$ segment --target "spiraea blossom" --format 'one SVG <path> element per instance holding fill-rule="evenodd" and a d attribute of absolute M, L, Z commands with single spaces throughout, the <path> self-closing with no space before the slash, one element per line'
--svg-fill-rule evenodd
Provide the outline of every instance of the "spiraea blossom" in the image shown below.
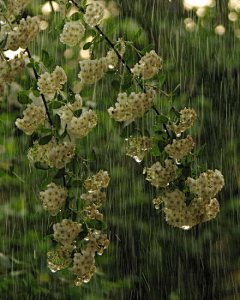
<path fill-rule="evenodd" d="M 105 188 L 108 186 L 110 179 L 110 178 L 107 171 L 100 170 L 98 173 L 90 177 L 85 180 L 84 185 L 87 191 L 90 192 L 94 192 L 100 190 L 101 188 Z"/>
<path fill-rule="evenodd" d="M 184 139 L 180 139 L 178 140 L 174 139 L 172 144 L 168 144 L 164 149 L 169 156 L 177 160 L 179 159 L 180 160 L 190 152 L 194 146 L 194 142 L 191 136 L 189 135 Z"/>
<path fill-rule="evenodd" d="M 140 118 L 141 117 L 152 107 L 154 100 L 155 95 L 155 91 L 153 89 L 149 89 L 146 93 L 138 93 L 132 92 L 128 97 L 127 93 L 119 93 L 118 96 L 117 101 L 115 104 L 115 108 L 111 106 L 108 110 L 109 115 L 117 121 L 124 121 L 132 117 L 136 118 Z"/>
<path fill-rule="evenodd" d="M 59 186 L 52 182 L 48 185 L 46 190 L 40 192 L 40 199 L 42 200 L 43 204 L 43 208 L 48 211 L 50 215 L 54 216 L 58 213 L 61 208 L 65 203 L 67 196 L 67 190 L 64 188 L 60 186 Z"/>
<path fill-rule="evenodd" d="M 84 210 L 87 211 L 93 211 L 100 207 L 101 207 L 103 201 L 106 201 L 106 193 L 98 190 L 91 193 L 81 194 L 80 198 L 84 200 L 85 204 L 84 205 Z"/>
<path fill-rule="evenodd" d="M 177 124 L 173 124 L 169 125 L 169 128 L 175 132 L 178 137 L 180 136 L 183 131 L 184 133 L 184 131 L 192 126 L 197 117 L 197 115 L 194 109 L 184 108 L 184 109 L 180 111 L 181 116 L 180 117 L 180 122 L 177 126 Z"/>
<path fill-rule="evenodd" d="M 14 79 L 18 76 L 22 74 L 25 69 L 25 61 L 23 57 L 23 56 L 22 52 L 19 56 L 17 54 L 14 58 L 10 60 L 0 60 L 0 79 L 1 83 L 4 83 L 11 84 Z"/>
<path fill-rule="evenodd" d="M 131 70 L 134 75 L 137 76 L 141 75 L 144 80 L 150 79 L 151 78 L 159 72 L 159 71 L 162 67 L 162 58 L 156 54 L 154 50 L 152 50 L 141 58 L 141 59 Z"/>
<path fill-rule="evenodd" d="M 213 197 L 221 190 L 224 185 L 224 180 L 223 176 L 219 170 L 207 170 L 209 171 L 200 174 L 199 178 L 195 179 L 189 177 L 186 181 L 190 189 L 190 192 L 196 194 L 200 197 L 206 198 L 208 199 Z"/>
<path fill-rule="evenodd" d="M 75 97 L 75 101 L 72 103 L 67 103 L 66 105 L 62 106 L 58 109 L 55 109 L 54 112 L 59 115 L 62 121 L 66 122 L 70 122 L 72 119 L 74 115 L 74 112 L 81 109 L 82 107 L 82 97 L 78 94 L 76 94 Z"/>
<path fill-rule="evenodd" d="M 46 96 L 47 100 L 52 100 L 54 97 L 55 93 L 59 92 L 61 89 L 63 84 L 67 82 L 67 78 L 66 74 L 62 68 L 58 66 L 57 66 L 54 71 L 50 74 L 51 73 L 45 72 L 44 74 L 40 75 L 40 77 L 37 82 L 40 92 Z"/>
<path fill-rule="evenodd" d="M 106 71 L 107 71 L 108 67 L 107 62 L 105 57 L 99 59 L 93 60 L 84 60 L 79 62 L 81 70 L 78 76 L 83 84 L 93 84 L 100 80 L 104 76 Z"/>
<path fill-rule="evenodd" d="M 145 136 L 136 138 L 132 137 L 128 138 L 125 140 L 128 141 L 129 144 L 126 149 L 127 151 L 126 155 L 127 155 L 134 158 L 136 162 L 141 162 L 146 154 L 153 148 L 153 139 Z"/>
<path fill-rule="evenodd" d="M 176 189 L 172 191 L 165 191 L 163 195 L 153 200 L 153 205 L 154 203 L 156 209 L 160 209 L 160 205 L 164 205 L 163 210 L 165 214 L 166 220 L 170 225 L 178 227 L 182 229 L 187 230 L 200 223 L 208 221 L 216 217 L 216 216 L 219 211 L 219 204 L 216 198 L 212 199 L 194 198 L 188 206 L 186 204 L 186 199 L 185 194 L 178 189 Z"/>
<path fill-rule="evenodd" d="M 104 16 L 104 5 L 99 1 L 94 1 L 87 5 L 86 11 L 84 15 L 84 21 L 91 27 L 93 27 L 99 24 L 102 20 Z"/>
<path fill-rule="evenodd" d="M 67 244 L 69 245 L 62 246 L 57 249 L 57 251 L 49 251 L 47 254 L 48 258 L 47 263 L 48 261 L 48 268 L 53 272 L 55 272 L 59 270 L 67 268 L 72 262 L 72 258 L 71 258 L 73 250 L 77 247 L 76 246 Z"/>
<path fill-rule="evenodd" d="M 9 0 L 6 2 L 2 1 L 4 0 L 1 0 L 0 3 L 2 7 L 5 17 L 10 20 L 13 21 L 14 17 L 19 15 L 29 0 L 17 0 L 19 1 L 13 0 Z M 6 7 L 5 3 L 8 5 Z"/>
<path fill-rule="evenodd" d="M 106 56 L 107 65 L 109 69 L 113 69 L 117 66 L 119 59 L 119 58 L 115 51 L 113 49 L 109 51 L 108 52 Z M 126 50 L 126 46 L 124 42 L 120 40 L 118 40 L 115 45 L 116 50 L 117 50 L 122 58 Z"/>
<path fill-rule="evenodd" d="M 60 41 L 64 44 L 68 45 L 69 47 L 73 47 L 79 43 L 83 37 L 85 33 L 85 28 L 81 21 L 79 20 L 75 21 L 72 21 L 66 22 L 64 26 L 63 31 L 60 35 Z"/>
<path fill-rule="evenodd" d="M 54 233 L 54 239 L 58 242 L 65 246 L 66 245 L 70 245 L 75 240 L 78 235 L 82 230 L 82 225 L 79 223 L 71 221 L 73 220 L 67 219 L 63 219 L 61 223 L 57 223 L 53 225 Z"/>
<path fill-rule="evenodd" d="M 172 181 L 177 178 L 176 170 L 177 172 L 177 166 L 170 161 L 172 160 L 165 160 L 165 167 L 163 167 L 159 161 L 154 164 L 149 168 L 144 168 L 143 174 L 147 173 L 147 175 L 146 180 L 150 181 L 153 186 L 158 187 L 165 187 Z"/>
<path fill-rule="evenodd" d="M 24 115 L 23 119 L 18 118 L 15 123 L 18 128 L 25 132 L 25 134 L 30 135 L 40 126 L 38 125 L 44 124 L 46 116 L 45 108 L 41 106 L 37 106 L 32 103 L 30 104 L 28 104 L 27 109 L 23 111 L 23 115 Z"/>
<path fill-rule="evenodd" d="M 20 47 L 24 49 L 28 47 L 29 43 L 34 40 L 40 31 L 40 22 L 39 18 L 35 16 L 33 17 L 28 16 L 26 19 L 21 19 L 19 24 L 18 27 L 13 30 L 9 31 L 11 32 L 6 32 L 8 35 L 7 43 L 6 45 L 6 49 L 9 49 L 15 51 Z"/>
<path fill-rule="evenodd" d="M 76 138 L 83 138 L 83 137 L 88 135 L 91 130 L 97 125 L 97 116 L 95 112 L 91 110 L 87 111 L 85 111 L 79 118 L 75 117 L 72 118 L 68 125 L 67 129 L 70 135 L 74 136 Z"/>

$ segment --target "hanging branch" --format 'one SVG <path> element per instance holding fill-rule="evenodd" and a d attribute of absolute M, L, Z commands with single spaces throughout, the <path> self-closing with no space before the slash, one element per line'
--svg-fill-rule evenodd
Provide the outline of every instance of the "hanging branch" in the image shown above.
<path fill-rule="evenodd" d="M 40 96 L 41 95 L 45 108 L 48 119 L 51 126 L 53 126 L 53 123 L 50 116 L 47 105 L 47 102 L 44 95 L 41 92 Z M 33 67 L 33 71 L 35 76 L 35 79 L 38 80 L 38 78 L 41 76 L 39 76 L 35 67 Z M 25 53 L 26 51 L 30 60 L 31 58 L 32 57 L 30 52 L 28 48 L 26 48 Z"/>

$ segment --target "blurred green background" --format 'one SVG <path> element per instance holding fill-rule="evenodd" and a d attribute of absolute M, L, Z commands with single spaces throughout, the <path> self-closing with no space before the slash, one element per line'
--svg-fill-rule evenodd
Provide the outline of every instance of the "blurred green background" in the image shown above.
<path fill-rule="evenodd" d="M 91 163 L 90 167 L 93 172 L 101 169 L 108 170 L 111 177 L 111 183 L 107 190 L 108 199 L 102 210 L 108 226 L 107 232 L 111 243 L 103 256 L 97 258 L 97 272 L 90 282 L 76 288 L 71 278 L 60 272 L 52 274 L 47 267 L 46 254 L 51 245 L 43 237 L 51 233 L 51 227 L 55 220 L 42 209 L 39 197 L 41 183 L 46 175 L 45 171 L 37 170 L 29 165 L 26 154 L 33 137 L 26 136 L 14 126 L 14 122 L 21 114 L 22 109 L 16 102 L 16 90 L 31 87 L 29 71 L 16 80 L 20 86 L 12 85 L 9 89 L 7 99 L 0 103 L 0 231 L 0 299 L 68 299 L 91 300 L 122 299 L 165 300 L 198 300 L 202 299 L 231 300 L 240 300 L 240 231 L 239 218 L 240 198 L 239 194 L 240 174 L 240 115 L 240 7 L 240 1 L 209 1 L 208 6 L 187 8 L 181 0 L 124 0 L 120 1 L 105 1 L 109 14 L 101 26 L 106 31 L 114 25 L 120 26 L 110 37 L 114 39 L 121 37 L 130 41 L 141 26 L 145 29 L 135 45 L 140 50 L 152 42 L 156 52 L 163 57 L 163 68 L 160 75 L 167 77 L 162 90 L 170 92 L 180 83 L 174 105 L 179 109 L 189 106 L 196 110 L 199 117 L 190 131 L 198 146 L 208 143 L 199 162 L 207 164 L 208 168 L 221 170 L 225 178 L 225 187 L 217 196 L 222 208 L 217 218 L 186 231 L 169 226 L 164 219 L 164 214 L 155 210 L 151 201 L 157 193 L 144 178 L 141 170 L 153 162 L 149 155 L 140 165 L 126 155 L 124 139 L 120 138 L 121 125 L 108 117 L 107 108 L 114 104 L 117 94 L 111 87 L 111 82 L 117 75 L 106 77 L 95 85 L 86 87 L 81 94 L 86 106 L 96 107 L 99 123 L 89 136 L 79 141 L 80 150 L 85 157 L 94 147 L 97 154 L 97 163 Z M 36 41 L 29 46 L 33 55 L 39 56 L 42 49 L 46 49 L 56 61 L 54 65 L 61 65 L 67 73 L 69 86 L 78 92 L 79 46 L 69 49 L 59 41 L 59 32 L 54 27 L 61 22 L 62 14 L 58 11 L 43 14 L 42 8 L 46 1 L 34 0 L 26 7 L 24 15 L 40 15 L 43 29 Z M 160 111 L 166 112 L 170 104 L 161 96 L 157 96 L 156 104 Z M 103 42 L 94 52 L 94 56 L 106 55 L 107 47 Z M 137 62 L 137 56 L 128 51 L 128 62 L 131 67 Z M 153 125 L 154 110 L 145 117 L 147 125 Z M 87 58 L 88 53 L 81 52 L 82 58 Z M 194 0 L 196 4 L 207 2 Z M 86 36 L 92 35 L 89 29 Z"/>

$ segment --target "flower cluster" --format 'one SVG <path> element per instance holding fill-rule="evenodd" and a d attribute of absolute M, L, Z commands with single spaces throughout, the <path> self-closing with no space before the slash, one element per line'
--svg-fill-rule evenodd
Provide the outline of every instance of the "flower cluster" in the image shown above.
<path fill-rule="evenodd" d="M 62 121 L 66 122 L 70 122 L 72 119 L 74 115 L 74 112 L 81 109 L 82 107 L 82 98 L 80 95 L 76 94 L 75 96 L 75 100 L 73 103 L 69 103 L 65 105 L 60 107 L 59 109 L 54 109 L 55 113 L 59 115 Z"/>
<path fill-rule="evenodd" d="M 172 163 L 172 161 L 167 159 L 166 161 L 165 159 L 165 168 L 164 168 L 159 161 L 154 164 L 149 168 L 145 168 L 143 172 L 143 174 L 147 173 L 147 175 L 146 180 L 150 181 L 153 186 L 158 187 L 165 187 L 172 181 L 177 178 L 176 170 L 177 172 L 177 166 Z"/>
<path fill-rule="evenodd" d="M 200 174 L 199 178 L 195 179 L 189 177 L 186 181 L 189 187 L 191 193 L 197 194 L 200 197 L 206 198 L 208 199 L 213 197 L 221 190 L 224 185 L 224 180 L 223 176 L 219 170 L 207 170 L 209 171 Z"/>
<path fill-rule="evenodd" d="M 95 210 L 101 206 L 103 201 L 106 201 L 106 193 L 98 190 L 98 191 L 89 192 L 80 196 L 84 201 L 84 210 L 90 212 L 94 210 Z"/>
<path fill-rule="evenodd" d="M 129 144 L 126 149 L 128 151 L 126 155 L 127 155 L 134 158 L 136 162 L 141 162 L 146 154 L 150 151 L 149 150 L 153 148 L 153 142 L 152 138 L 149 138 L 145 136 L 138 138 L 131 137 L 126 139 L 126 142 L 127 140 Z"/>
<path fill-rule="evenodd" d="M 28 135 L 31 135 L 39 126 L 40 125 L 44 123 L 46 115 L 45 108 L 41 106 L 36 106 L 36 105 L 32 103 L 33 104 L 28 104 L 27 109 L 23 111 L 23 115 L 24 115 L 23 119 L 20 119 L 18 118 L 15 123 L 17 127 L 23 131 Z"/>
<path fill-rule="evenodd" d="M 38 34 L 40 30 L 40 22 L 39 18 L 35 16 L 33 17 L 28 16 L 26 19 L 21 19 L 19 24 L 17 28 L 7 33 L 8 37 L 6 47 L 8 49 L 15 51 L 20 47 L 24 49 L 26 49 L 31 41 L 33 41 Z"/>
<path fill-rule="evenodd" d="M 65 246 L 66 245 L 70 245 L 75 240 L 78 235 L 82 230 L 82 225 L 69 219 L 63 219 L 61 223 L 57 223 L 53 225 L 54 233 L 54 239 L 58 242 Z"/>
<path fill-rule="evenodd" d="M 181 132 L 185 132 L 184 131 L 192 126 L 197 117 L 197 115 L 194 109 L 184 108 L 184 109 L 180 111 L 181 116 L 180 117 L 180 122 L 177 126 L 177 124 L 173 124 L 169 125 L 169 128 L 175 132 L 178 137 L 181 135 Z"/>
<path fill-rule="evenodd" d="M 11 84 L 14 79 L 22 73 L 25 69 L 25 61 L 23 57 L 23 55 L 21 52 L 20 56 L 14 56 L 16 57 L 12 59 L 7 61 L 7 60 L 0 61 L 0 79 L 1 83 L 4 83 Z"/>
<path fill-rule="evenodd" d="M 40 92 L 45 95 L 48 100 L 52 100 L 57 92 L 62 88 L 62 84 L 66 83 L 67 79 L 67 77 L 64 71 L 61 67 L 57 66 L 54 71 L 51 74 L 47 72 L 43 73 L 45 74 L 40 75 L 40 77 L 37 82 Z"/>
<path fill-rule="evenodd" d="M 102 20 L 104 16 L 104 5 L 99 1 L 95 1 L 93 2 L 92 2 L 87 6 L 86 11 L 84 15 L 84 20 L 89 26 L 93 27 L 99 24 Z"/>
<path fill-rule="evenodd" d="M 67 163 L 69 163 L 75 154 L 75 145 L 71 142 L 64 142 L 60 144 L 58 144 L 52 139 L 50 142 L 44 145 L 39 145 L 38 141 L 34 143 L 33 147 L 29 149 L 28 154 L 28 158 L 31 163 L 35 163 L 37 162 L 41 163 L 42 167 L 54 167 L 60 169 L 64 167 Z"/>
<path fill-rule="evenodd" d="M 119 59 L 119 58 L 115 51 L 113 49 L 109 51 L 108 52 L 106 58 L 107 64 L 109 69 L 113 69 L 117 66 Z M 126 46 L 124 42 L 120 40 L 116 43 L 115 47 L 120 55 L 122 58 L 126 50 Z"/>
<path fill-rule="evenodd" d="M 152 50 L 144 56 L 141 59 L 131 70 L 134 75 L 137 76 L 142 75 L 143 80 L 146 80 L 151 78 L 159 72 L 159 71 L 162 67 L 162 58 L 156 54 L 154 50 Z"/>
<path fill-rule="evenodd" d="M 5 6 L 5 2 L 1 0 L 0 3 L 2 7 L 3 5 L 4 10 L 4 14 L 7 19 L 13 20 L 14 16 L 18 16 L 21 12 L 24 6 L 27 4 L 28 0 L 17 0 L 19 1 L 13 0 L 8 0 L 7 3 L 7 7 Z"/>
<path fill-rule="evenodd" d="M 66 22 L 64 26 L 63 31 L 60 35 L 60 41 L 64 44 L 69 45 L 67 46 L 72 47 L 79 43 L 83 37 L 85 33 L 85 28 L 81 21 L 79 20 L 75 21 L 72 21 Z"/>
<path fill-rule="evenodd" d="M 145 93 L 137 93 L 133 92 L 128 96 L 127 97 L 127 93 L 119 93 L 118 96 L 117 101 L 115 104 L 115 108 L 111 106 L 108 110 L 109 115 L 117 121 L 124 121 L 132 117 L 136 118 L 140 118 L 141 117 L 150 109 L 153 104 L 155 95 L 155 92 L 152 88 Z"/>
<path fill-rule="evenodd" d="M 52 182 L 48 185 L 46 190 L 40 192 L 40 199 L 42 200 L 43 204 L 43 208 L 48 211 L 50 215 L 54 216 L 58 213 L 60 209 L 65 203 L 67 197 L 67 193 L 66 189 L 60 186 L 59 186 Z"/>
<path fill-rule="evenodd" d="M 84 60 L 79 62 L 81 70 L 78 76 L 83 84 L 93 84 L 100 80 L 105 74 L 106 70 L 107 72 L 108 67 L 107 63 L 106 58 L 102 58 L 94 60 Z"/>
<path fill-rule="evenodd" d="M 50 251 L 47 253 L 48 259 L 48 268 L 53 272 L 55 272 L 59 270 L 67 268 L 72 263 L 72 259 L 71 256 L 73 251 L 76 247 L 73 245 L 64 245 L 66 246 L 62 246 L 55 251 Z"/>
<path fill-rule="evenodd" d="M 202 222 L 208 221 L 215 217 L 219 211 L 219 204 L 217 199 L 205 199 L 200 197 L 198 198 L 194 198 L 188 206 L 186 204 L 186 198 L 184 193 L 177 189 L 171 191 L 167 191 L 161 196 L 153 200 L 156 209 L 159 209 L 161 204 L 164 203 L 164 207 L 163 210 L 166 216 L 166 220 L 170 225 L 178 227 L 185 230 L 189 229 L 194 226 Z"/>
<path fill-rule="evenodd" d="M 170 146 L 170 144 L 165 147 L 165 150 L 168 155 L 176 160 L 180 160 L 190 152 L 194 146 L 194 142 L 191 136 L 189 135 L 184 139 L 176 140 L 174 139 L 172 144 Z"/>
<path fill-rule="evenodd" d="M 87 111 L 85 111 L 79 118 L 75 117 L 72 118 L 68 126 L 68 132 L 73 136 L 76 138 L 81 138 L 88 135 L 88 134 L 97 124 L 97 116 L 95 112 L 91 110 Z"/>
<path fill-rule="evenodd" d="M 98 173 L 90 177 L 85 180 L 84 185 L 87 191 L 91 193 L 92 192 L 98 191 L 102 188 L 104 188 L 108 186 L 110 179 L 110 178 L 107 171 L 100 170 Z"/>

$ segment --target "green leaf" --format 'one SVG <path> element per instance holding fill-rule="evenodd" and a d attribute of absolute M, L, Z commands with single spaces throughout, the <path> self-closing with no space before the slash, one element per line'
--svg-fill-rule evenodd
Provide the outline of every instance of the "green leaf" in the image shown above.
<path fill-rule="evenodd" d="M 175 88 L 169 95 L 169 96 L 173 96 L 178 88 L 180 87 L 180 84 L 178 84 Z"/>
<path fill-rule="evenodd" d="M 63 104 L 62 103 L 58 101 L 55 101 L 51 103 L 50 102 L 49 109 L 59 109 Z"/>
<path fill-rule="evenodd" d="M 20 93 L 19 91 L 17 98 L 19 103 L 24 104 L 28 104 L 32 103 L 32 100 L 28 97 L 29 91 L 21 91 Z"/>
<path fill-rule="evenodd" d="M 41 59 L 44 65 L 47 67 L 49 66 L 50 56 L 48 52 L 46 50 L 42 49 L 41 54 Z"/>
<path fill-rule="evenodd" d="M 78 109 L 80 110 L 76 110 L 74 113 L 74 116 L 78 118 L 80 117 L 82 113 L 82 109 Z"/>
<path fill-rule="evenodd" d="M 59 24 L 55 26 L 55 30 L 56 29 L 60 31 L 62 31 L 64 26 L 67 21 L 67 20 L 65 17 L 61 22 L 60 24 L 59 22 Z"/>
<path fill-rule="evenodd" d="M 168 118 L 166 116 L 162 115 L 157 115 L 155 119 L 156 119 L 157 123 L 166 124 L 168 123 Z"/>
<path fill-rule="evenodd" d="M 95 162 L 97 158 L 96 153 L 94 149 L 93 148 L 88 158 L 86 159 L 90 162 Z"/>
<path fill-rule="evenodd" d="M 86 223 L 89 228 L 93 228 L 99 230 L 105 230 L 107 228 L 107 224 L 105 222 L 95 219 L 88 219 Z"/>
<path fill-rule="evenodd" d="M 143 55 L 147 54 L 146 53 L 151 51 L 153 47 L 153 44 L 151 44 L 147 46 L 142 50 L 139 52 Z"/>
<path fill-rule="evenodd" d="M 105 32 L 105 36 L 106 34 L 107 36 L 113 33 L 117 30 L 119 26 L 116 25 L 114 26 Z"/>
<path fill-rule="evenodd" d="M 65 167 L 61 169 L 59 169 L 59 170 L 55 175 L 53 178 L 56 179 L 58 179 L 64 176 L 65 174 Z"/>
<path fill-rule="evenodd" d="M 37 90 L 33 89 L 32 90 L 32 91 L 35 97 L 40 97 L 41 95 Z"/>
<path fill-rule="evenodd" d="M 158 146 L 160 151 L 163 152 L 165 147 L 166 147 L 168 143 L 167 142 L 163 140 L 159 140 L 158 142 Z"/>
<path fill-rule="evenodd" d="M 163 130 L 157 130 L 159 131 L 155 131 L 154 138 L 155 139 L 161 141 L 159 140 L 164 140 L 168 138 L 166 137 L 168 137 L 166 132 Z"/>
<path fill-rule="evenodd" d="M 78 236 L 79 239 L 81 240 L 85 238 L 88 234 L 88 231 L 81 231 Z"/>
<path fill-rule="evenodd" d="M 42 163 L 40 162 L 35 162 L 34 165 L 36 169 L 47 170 L 49 169 L 48 165 L 47 167 L 42 165 Z"/>
<path fill-rule="evenodd" d="M 81 14 L 79 12 L 75 12 L 77 13 L 72 14 L 70 18 L 72 21 L 76 21 L 81 19 Z"/>
<path fill-rule="evenodd" d="M 136 125 L 135 122 L 133 122 L 123 128 L 121 132 L 120 137 L 125 138 L 127 138 L 131 136 L 136 129 Z"/>
<path fill-rule="evenodd" d="M 52 182 L 52 178 L 50 177 L 46 177 L 48 178 L 45 178 L 41 185 L 41 189 L 44 190 L 47 188 L 47 184 L 48 185 Z"/>
<path fill-rule="evenodd" d="M 151 154 L 154 156 L 161 156 L 161 152 L 158 147 L 157 145 L 154 145 L 152 149 L 151 150 Z"/>
<path fill-rule="evenodd" d="M 205 144 L 201 146 L 198 150 L 193 153 L 194 156 L 199 157 L 202 153 L 206 146 L 206 142 Z"/>
<path fill-rule="evenodd" d="M 132 40 L 132 42 L 136 42 L 141 35 L 143 31 L 143 29 L 141 26 L 135 35 Z"/>
<path fill-rule="evenodd" d="M 54 235 L 52 234 L 48 234 L 50 235 L 46 235 L 44 238 L 44 241 L 50 241 L 54 240 Z"/>
<path fill-rule="evenodd" d="M 52 133 L 52 129 L 45 128 L 41 128 L 41 132 L 44 133 Z"/>
<path fill-rule="evenodd" d="M 4 39 L 0 42 L 0 49 L 4 49 L 5 45 L 6 46 L 8 38 L 8 34 L 7 34 Z"/>
<path fill-rule="evenodd" d="M 55 115 L 54 119 L 54 123 L 56 130 L 60 130 L 61 128 L 61 119 L 59 115 Z"/>
<path fill-rule="evenodd" d="M 165 76 L 167 75 L 163 75 L 160 77 L 159 84 L 160 88 L 164 83 L 165 82 L 167 77 Z"/>
<path fill-rule="evenodd" d="M 121 86 L 121 90 L 124 91 L 125 91 L 131 87 L 133 83 L 132 81 L 125 83 L 122 85 Z"/>
<path fill-rule="evenodd" d="M 43 137 L 39 140 L 39 145 L 44 145 L 51 141 L 51 140 L 53 136 L 52 134 L 48 135 L 47 135 Z"/>
<path fill-rule="evenodd" d="M 75 94 L 72 90 L 72 88 L 71 90 L 69 87 L 68 92 L 67 98 L 68 100 L 71 104 L 75 102 Z"/>
<path fill-rule="evenodd" d="M 120 81 L 116 80 L 113 80 L 111 83 L 111 85 L 114 90 L 119 92 L 120 90 Z"/>
<path fill-rule="evenodd" d="M 182 171 L 182 176 L 183 174 L 186 178 L 187 177 L 191 176 L 191 168 L 189 167 L 185 167 Z"/>
<path fill-rule="evenodd" d="M 78 187 L 78 188 L 82 186 L 84 182 L 84 181 L 80 179 L 76 179 L 72 181 L 70 185 L 72 187 Z"/>
<path fill-rule="evenodd" d="M 73 174 L 77 176 L 79 174 L 80 168 L 80 162 L 77 156 L 74 156 L 73 160 L 72 158 L 73 173 Z"/>
<path fill-rule="evenodd" d="M 87 42 L 85 45 L 84 43 L 83 50 L 87 50 L 91 47 L 92 43 L 93 42 Z"/>
<path fill-rule="evenodd" d="M 174 107 L 170 107 L 172 108 L 169 110 L 169 115 L 170 119 L 174 121 L 175 119 L 176 121 L 176 117 L 178 121 L 179 120 L 181 115 Z"/>

